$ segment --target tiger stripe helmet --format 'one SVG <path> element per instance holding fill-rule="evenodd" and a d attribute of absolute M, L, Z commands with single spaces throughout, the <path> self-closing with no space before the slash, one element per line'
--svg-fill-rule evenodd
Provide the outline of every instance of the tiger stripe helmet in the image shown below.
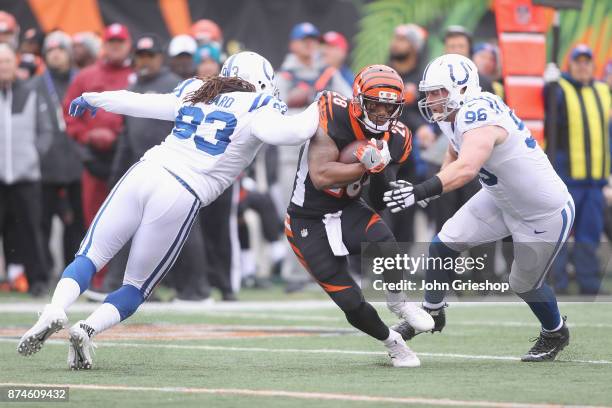
<path fill-rule="evenodd" d="M 353 85 L 353 97 L 350 111 L 352 115 L 366 126 L 370 130 L 376 132 L 386 131 L 392 127 L 398 119 L 401 114 L 403 107 L 404 85 L 403 81 L 397 72 L 392 68 L 388 66 L 378 64 L 365 67 L 356 75 Z M 384 105 L 384 110 L 379 108 Z"/>

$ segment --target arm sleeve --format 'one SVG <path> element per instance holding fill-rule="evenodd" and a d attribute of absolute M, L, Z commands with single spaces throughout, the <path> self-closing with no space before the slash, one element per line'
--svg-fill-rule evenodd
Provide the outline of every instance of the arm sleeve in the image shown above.
<path fill-rule="evenodd" d="M 176 95 L 172 93 L 164 94 L 142 94 L 123 90 L 118 91 L 113 91 L 84 93 L 83 96 L 88 103 L 96 107 L 101 108 L 109 112 L 143 118 L 157 119 L 171 121 L 175 121 L 175 108 L 179 100 Z"/>
<path fill-rule="evenodd" d="M 396 180 L 397 173 L 400 165 L 391 162 L 384 170 L 383 172 L 370 174 L 370 182 L 368 192 L 368 203 L 378 212 L 383 210 L 387 207 L 383 200 L 384 193 L 391 188 L 389 184 L 389 180 Z"/>
<path fill-rule="evenodd" d="M 251 125 L 251 131 L 253 135 L 265 143 L 276 145 L 299 145 L 312 137 L 317 129 L 319 122 L 319 116 L 317 102 L 311 104 L 308 108 L 299 114 L 284 116 L 278 110 L 271 108 L 263 108 L 255 117 Z"/>

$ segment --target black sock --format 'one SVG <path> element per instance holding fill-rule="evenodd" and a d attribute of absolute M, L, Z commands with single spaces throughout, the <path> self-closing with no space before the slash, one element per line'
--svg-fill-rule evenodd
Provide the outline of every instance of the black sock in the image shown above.
<path fill-rule="evenodd" d="M 348 322 L 356 328 L 369 335 L 379 340 L 384 341 L 389 337 L 389 329 L 380 318 L 373 306 L 366 302 L 362 302 L 358 308 L 345 313 Z"/>

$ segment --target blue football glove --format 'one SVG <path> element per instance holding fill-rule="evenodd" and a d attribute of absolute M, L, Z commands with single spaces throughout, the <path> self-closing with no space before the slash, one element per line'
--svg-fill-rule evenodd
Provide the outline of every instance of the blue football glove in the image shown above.
<path fill-rule="evenodd" d="M 76 117 L 79 117 L 83 115 L 85 111 L 90 111 L 92 117 L 95 116 L 98 108 L 89 104 L 82 96 L 76 97 L 78 98 L 73 99 L 70 105 L 69 110 L 69 115 Z"/>

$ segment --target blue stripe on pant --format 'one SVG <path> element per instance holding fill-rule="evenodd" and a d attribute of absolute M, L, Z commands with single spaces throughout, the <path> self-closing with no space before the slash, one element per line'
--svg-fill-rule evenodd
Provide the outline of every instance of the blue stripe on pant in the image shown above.
<path fill-rule="evenodd" d="M 141 162 L 139 161 L 130 167 L 117 183 L 111 191 L 109 195 L 104 202 L 102 206 L 96 215 L 87 233 L 86 234 L 76 255 L 87 255 L 93 241 L 93 234 L 100 218 L 118 189 L 119 187 L 126 178 L 131 171 Z M 83 247 L 84 243 L 86 245 Z"/>
<path fill-rule="evenodd" d="M 566 207 L 561 212 L 562 222 L 562 226 L 561 231 L 553 252 L 549 260 L 547 261 L 546 266 L 541 276 L 538 280 L 534 289 L 539 288 L 546 277 L 547 273 L 561 249 L 565 241 L 569 235 L 574 219 L 573 220 L 574 213 L 571 201 L 567 201 L 569 202 L 565 205 L 570 209 L 569 217 Z"/>
<path fill-rule="evenodd" d="M 160 282 L 170 269 L 174 263 L 183 245 L 187 238 L 199 211 L 200 204 L 200 200 L 195 198 L 188 215 L 185 220 L 180 229 L 172 244 L 160 262 L 149 277 L 142 286 L 140 290 L 144 297 L 147 298 L 150 294 L 153 288 Z"/>

